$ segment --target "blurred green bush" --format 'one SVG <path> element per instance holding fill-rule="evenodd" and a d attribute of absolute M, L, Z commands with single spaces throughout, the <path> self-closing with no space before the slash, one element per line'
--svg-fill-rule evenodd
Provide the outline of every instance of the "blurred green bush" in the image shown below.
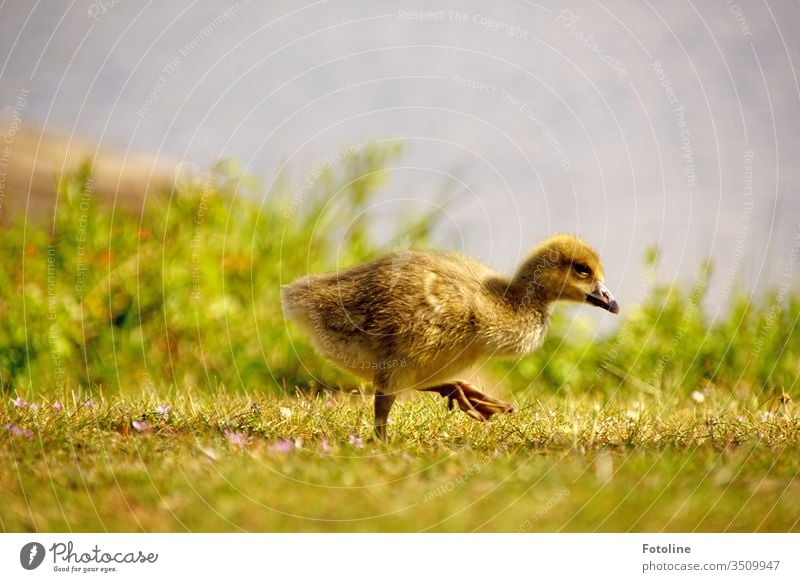
<path fill-rule="evenodd" d="M 800 389 L 800 298 L 796 291 L 769 293 L 757 300 L 740 291 L 733 295 L 722 316 L 711 322 L 702 307 L 709 284 L 711 265 L 706 263 L 691 286 L 653 281 L 642 304 L 623 307 L 618 327 L 610 335 L 602 335 L 580 318 L 566 317 L 563 311 L 555 311 L 549 334 L 542 349 L 519 362 L 502 362 L 495 369 L 506 375 L 517 391 L 545 385 L 575 397 L 607 399 L 616 395 L 661 398 L 678 395 L 692 395 L 699 404 L 709 397 L 735 396 L 742 400 L 754 399 L 759 405 L 768 400 L 779 402 Z M 648 252 L 646 269 L 653 269 L 655 253 Z"/>
<path fill-rule="evenodd" d="M 288 330 L 281 311 L 280 286 L 309 272 L 329 271 L 367 260 L 405 240 L 425 248 L 438 215 L 410 216 L 396 220 L 396 231 L 379 241 L 370 225 L 367 209 L 386 179 L 383 169 L 400 154 L 400 148 L 372 145 L 347 150 L 338 163 L 318 163 L 294 189 L 282 178 L 267 192 L 233 162 L 222 162 L 206 175 L 178 180 L 172 192 L 147 202 L 141 216 L 94 204 L 89 165 L 59 181 L 59 203 L 51 226 L 17 223 L 0 233 L 4 269 L 0 270 L 0 381 L 5 392 L 57 394 L 70 390 L 134 393 L 146 388 L 195 387 L 204 390 L 293 391 L 295 386 L 315 387 L 315 376 L 332 385 L 352 385 L 354 381 L 315 355 L 302 335 Z M 557 314 L 544 349 L 518 362 L 493 363 L 491 369 L 507 378 L 513 389 L 561 390 L 608 395 L 618 391 L 693 391 L 719 387 L 757 392 L 795 391 L 800 369 L 800 335 L 797 324 L 800 305 L 797 294 L 756 303 L 741 295 L 733 301 L 727 319 L 708 325 L 699 306 L 706 288 L 704 274 L 692 289 L 657 284 L 641 306 L 624 309 L 617 331 L 598 340 L 593 331 Z"/>
<path fill-rule="evenodd" d="M 387 177 L 382 169 L 400 154 L 400 148 L 370 145 L 347 150 L 336 163 L 326 161 L 315 165 L 299 188 L 291 191 L 282 177 L 266 195 L 256 180 L 243 175 L 236 162 L 224 161 L 203 177 L 179 178 L 172 192 L 147 202 L 141 216 L 98 205 L 93 200 L 90 166 L 60 179 L 58 209 L 52 225 L 14 224 L 0 234 L 5 269 L 0 270 L 0 319 L 0 380 L 5 391 L 59 392 L 80 389 L 134 393 L 144 388 L 173 386 L 252 391 L 281 390 L 313 384 L 312 372 L 302 367 L 310 358 L 320 364 L 328 382 L 348 381 L 342 374 L 313 355 L 307 342 L 291 342 L 281 311 L 280 286 L 304 274 L 348 266 L 375 256 L 388 244 L 371 234 L 365 211 Z M 396 221 L 399 229 L 423 246 L 434 222 L 433 215 Z"/>

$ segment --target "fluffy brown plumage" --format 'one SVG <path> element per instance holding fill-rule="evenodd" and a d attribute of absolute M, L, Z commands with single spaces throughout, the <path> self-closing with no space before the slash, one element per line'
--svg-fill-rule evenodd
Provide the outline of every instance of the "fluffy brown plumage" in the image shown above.
<path fill-rule="evenodd" d="M 385 420 L 398 392 L 408 389 L 432 391 L 447 397 L 450 408 L 455 403 L 472 417 L 482 421 L 499 412 L 513 412 L 511 405 L 484 394 L 463 381 L 452 381 L 462 370 L 488 357 L 519 357 L 540 347 L 546 335 L 551 304 L 557 300 L 589 302 L 617 314 L 618 305 L 603 284 L 603 269 L 598 255 L 589 245 L 574 236 L 562 234 L 543 241 L 525 260 L 510 279 L 469 257 L 455 253 L 412 251 L 396 252 L 337 273 L 307 276 L 283 288 L 284 315 L 298 323 L 309 335 L 316 349 L 335 364 L 375 383 L 375 431 L 380 438 L 385 438 Z"/>

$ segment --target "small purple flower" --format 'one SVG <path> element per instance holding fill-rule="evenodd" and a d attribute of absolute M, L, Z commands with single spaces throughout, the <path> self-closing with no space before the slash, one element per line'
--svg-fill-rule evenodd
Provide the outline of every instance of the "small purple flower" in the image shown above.
<path fill-rule="evenodd" d="M 251 439 L 245 435 L 240 431 L 234 432 L 229 429 L 225 429 L 224 433 L 227 438 L 232 445 L 242 448 L 248 445 Z"/>
<path fill-rule="evenodd" d="M 11 401 L 14 406 L 19 408 L 23 408 L 27 406 L 28 404 L 21 395 L 16 398 Z"/>
<path fill-rule="evenodd" d="M 295 443 L 293 441 L 285 439 L 279 439 L 270 446 L 270 450 L 274 452 L 281 453 L 285 454 L 293 451 L 295 447 Z"/>
<path fill-rule="evenodd" d="M 171 406 L 167 405 L 158 405 L 156 409 L 157 413 L 162 414 L 160 415 L 166 416 L 171 412 L 172 408 Z"/>
<path fill-rule="evenodd" d="M 93 408 L 95 405 L 94 401 L 90 399 L 87 400 L 81 405 L 87 408 Z"/>
<path fill-rule="evenodd" d="M 326 408 L 333 408 L 335 405 L 334 401 L 330 398 L 326 400 L 325 405 Z"/>
<path fill-rule="evenodd" d="M 138 431 L 142 432 L 149 431 L 151 427 L 150 426 L 147 422 L 141 421 L 133 421 L 132 424 L 133 428 Z"/>
<path fill-rule="evenodd" d="M 64 406 L 62 402 L 60 401 L 55 401 L 52 405 L 53 410 L 57 412 L 61 412 L 63 410 Z"/>
<path fill-rule="evenodd" d="M 328 439 L 323 438 L 320 442 L 320 448 L 321 448 L 323 452 L 328 453 L 331 451 L 331 448 L 327 440 Z"/>
<path fill-rule="evenodd" d="M 16 436 L 21 436 L 29 439 L 33 437 L 33 433 L 29 430 L 18 426 L 12 423 L 6 423 L 3 427 Z"/>
<path fill-rule="evenodd" d="M 355 437 L 357 436 L 351 434 L 349 437 L 349 444 L 358 448 L 363 448 L 363 439 L 360 437 Z"/>
<path fill-rule="evenodd" d="M 38 412 L 41 408 L 41 406 L 39 404 L 35 403 L 31 403 L 29 408 L 35 412 Z"/>

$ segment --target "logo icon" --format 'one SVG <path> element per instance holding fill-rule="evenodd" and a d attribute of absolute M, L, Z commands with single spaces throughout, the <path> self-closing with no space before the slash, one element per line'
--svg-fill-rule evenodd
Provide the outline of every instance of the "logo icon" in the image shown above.
<path fill-rule="evenodd" d="M 37 542 L 30 542 L 23 546 L 20 552 L 20 562 L 23 568 L 27 570 L 33 570 L 40 566 L 45 557 L 45 549 L 43 545 Z"/>
<path fill-rule="evenodd" d="M 393 250 L 392 263 L 391 265 L 392 273 L 389 284 L 389 290 L 392 290 L 398 282 L 400 276 L 400 272 L 409 261 L 412 255 L 410 249 L 411 245 L 411 241 L 408 235 L 404 235 L 397 246 L 395 246 Z"/>

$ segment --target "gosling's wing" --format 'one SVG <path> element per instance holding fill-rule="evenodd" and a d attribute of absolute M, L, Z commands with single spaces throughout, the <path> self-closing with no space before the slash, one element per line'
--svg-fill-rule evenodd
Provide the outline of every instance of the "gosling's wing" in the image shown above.
<path fill-rule="evenodd" d="M 484 278 L 492 272 L 476 261 L 455 254 L 401 251 L 331 274 L 310 276 L 290 285 L 284 291 L 284 310 L 317 337 L 342 343 L 359 344 L 360 348 L 380 358 L 391 358 L 399 354 L 425 361 L 435 358 L 439 352 L 454 351 L 458 353 L 468 348 L 475 338 L 477 324 L 476 303 Z"/>
<path fill-rule="evenodd" d="M 332 332 L 347 334 L 358 333 L 363 330 L 370 312 L 369 297 L 375 293 L 368 286 L 368 273 L 372 264 L 369 263 L 334 273 L 307 276 L 285 287 L 282 293 L 285 316 L 299 322 Z"/>
<path fill-rule="evenodd" d="M 457 255 L 438 253 L 416 253 L 406 257 L 406 263 L 399 265 L 396 257 L 392 276 L 385 287 L 392 290 L 386 294 L 387 300 L 373 315 L 376 329 L 380 329 L 385 335 L 393 334 L 390 346 L 394 351 L 408 354 L 419 361 L 428 361 L 437 358 L 444 352 L 459 353 L 468 348 L 474 340 L 478 319 L 476 312 L 476 300 L 486 268 Z"/>

